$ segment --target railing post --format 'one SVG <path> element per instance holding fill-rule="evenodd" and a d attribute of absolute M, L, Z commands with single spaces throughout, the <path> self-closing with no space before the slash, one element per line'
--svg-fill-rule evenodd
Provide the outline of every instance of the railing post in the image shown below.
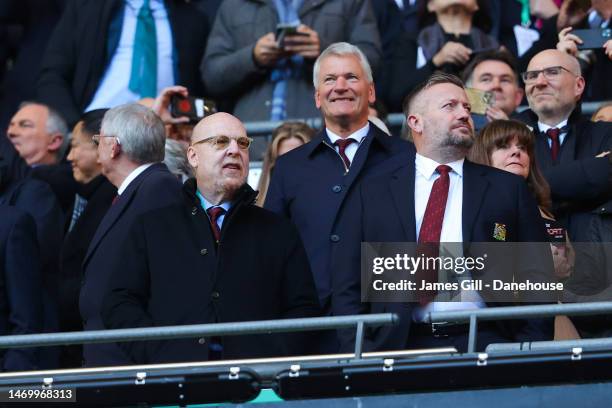
<path fill-rule="evenodd" d="M 469 329 L 468 346 L 467 350 L 469 354 L 475 352 L 477 336 L 477 315 L 475 314 L 471 314 L 470 316 Z"/>
<path fill-rule="evenodd" d="M 355 359 L 361 359 L 362 357 L 363 340 L 364 332 L 364 322 L 360 320 L 357 324 L 356 332 L 355 347 Z"/>

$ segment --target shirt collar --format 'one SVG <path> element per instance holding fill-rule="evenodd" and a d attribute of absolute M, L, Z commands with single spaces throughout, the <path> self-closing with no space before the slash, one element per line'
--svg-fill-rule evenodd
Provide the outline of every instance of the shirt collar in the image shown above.
<path fill-rule="evenodd" d="M 359 129 L 346 138 L 351 138 L 355 140 L 360 144 L 367 135 L 369 131 L 370 125 L 368 120 L 365 126 Z M 334 144 L 338 140 L 342 138 L 333 132 L 328 128 L 326 129 L 327 134 L 332 144 Z"/>
<path fill-rule="evenodd" d="M 214 207 L 219 207 L 223 208 L 227 213 L 231 207 L 231 203 L 226 201 L 218 205 L 214 205 L 207 200 L 206 199 L 200 192 L 201 191 L 197 190 L 196 194 L 200 201 L 202 207 L 206 212 L 209 208 Z"/>
<path fill-rule="evenodd" d="M 152 163 L 149 163 L 141 165 L 135 169 L 127 176 L 119 187 L 116 194 L 120 195 L 125 191 L 131 182 L 149 167 L 154 164 Z"/>
<path fill-rule="evenodd" d="M 430 180 L 436 172 L 436 168 L 441 164 L 431 159 L 416 153 L 415 162 L 416 172 L 422 175 L 425 179 Z M 445 164 L 452 168 L 453 172 L 457 174 L 460 177 L 462 177 L 463 171 L 463 166 L 465 159 L 463 158 L 456 161 L 451 162 Z"/>
<path fill-rule="evenodd" d="M 554 128 L 562 129 L 562 128 L 566 127 L 568 123 L 568 119 L 565 119 L 565 120 L 561 122 L 554 126 L 550 126 L 541 122 L 538 122 L 538 127 L 541 133 L 546 133 L 549 129 Z"/>

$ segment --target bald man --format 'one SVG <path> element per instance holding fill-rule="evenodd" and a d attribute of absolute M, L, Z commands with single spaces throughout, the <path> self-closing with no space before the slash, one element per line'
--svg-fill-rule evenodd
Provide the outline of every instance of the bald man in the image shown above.
<path fill-rule="evenodd" d="M 145 327 L 308 317 L 319 315 L 318 299 L 305 251 L 297 231 L 289 221 L 254 205 L 256 194 L 246 182 L 249 164 L 249 149 L 251 142 L 242 123 L 231 114 L 217 113 L 202 120 L 195 128 L 187 155 L 195 177 L 183 185 L 183 202 L 149 212 L 134 223 L 121 255 L 122 269 L 114 274 L 103 307 L 103 319 L 108 328 Z M 302 353 L 306 342 L 304 336 L 254 335 L 252 336 L 208 337 L 152 342 L 125 343 L 121 345 L 135 363 L 152 363 L 264 357 Z"/>
<path fill-rule="evenodd" d="M 612 198 L 612 163 L 609 158 L 612 147 L 612 125 L 604 122 L 593 123 L 580 115 L 579 102 L 585 88 L 585 81 L 581 74 L 580 66 L 576 58 L 557 50 L 551 49 L 536 54 L 529 63 L 527 71 L 523 73 L 526 94 L 530 109 L 520 114 L 520 119 L 532 127 L 536 136 L 536 160 L 551 188 L 553 203 L 553 211 L 558 220 L 567 227 L 570 237 L 574 241 L 589 241 L 588 228 L 593 218 L 598 216 L 591 212 Z"/>

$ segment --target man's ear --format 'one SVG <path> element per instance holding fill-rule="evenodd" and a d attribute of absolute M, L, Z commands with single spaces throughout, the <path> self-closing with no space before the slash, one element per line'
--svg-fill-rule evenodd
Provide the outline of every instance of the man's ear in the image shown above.
<path fill-rule="evenodd" d="M 520 106 L 521 103 L 525 93 L 523 89 L 522 88 L 518 88 L 515 98 L 514 105 L 515 105 L 515 109 L 519 106 Z"/>
<path fill-rule="evenodd" d="M 50 135 L 50 141 L 46 149 L 50 152 L 57 152 L 62 146 L 64 140 L 64 136 L 59 133 L 54 134 Z"/>
<path fill-rule="evenodd" d="M 411 130 L 413 133 L 417 133 L 421 134 L 423 131 L 423 122 L 420 114 L 409 114 L 406 120 L 408 126 Z"/>
<path fill-rule="evenodd" d="M 118 140 L 119 139 L 113 138 L 113 143 L 111 146 L 111 158 L 114 158 L 118 156 L 121 152 L 121 145 Z"/>
<path fill-rule="evenodd" d="M 194 148 L 190 145 L 187 150 L 187 158 L 189 163 L 192 168 L 196 169 L 198 165 L 199 162 L 198 157 L 196 153 Z"/>

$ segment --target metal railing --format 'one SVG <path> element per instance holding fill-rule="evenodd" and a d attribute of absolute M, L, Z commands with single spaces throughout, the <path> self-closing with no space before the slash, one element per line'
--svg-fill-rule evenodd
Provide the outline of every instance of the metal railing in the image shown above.
<path fill-rule="evenodd" d="M 566 304 L 534 305 L 490 308 L 458 311 L 447 311 L 431 312 L 427 314 L 426 319 L 427 323 L 457 322 L 462 323 L 469 322 L 468 353 L 474 353 L 475 349 L 477 337 L 477 328 L 478 320 L 484 321 L 491 320 L 505 320 L 556 316 L 557 315 L 578 316 L 603 314 L 612 312 L 612 302 L 596 302 L 592 303 Z"/>
<path fill-rule="evenodd" d="M 81 332 L 48 333 L 38 334 L 0 336 L 0 348 L 15 348 L 79 344 L 105 343 L 114 342 L 188 338 L 204 336 L 227 336 L 253 334 L 264 334 L 350 328 L 356 327 L 355 359 L 361 358 L 362 353 L 363 335 L 365 326 L 377 326 L 397 324 L 398 320 L 397 315 L 388 313 L 380 314 L 286 319 L 244 322 L 155 327 L 89 331 Z"/>

